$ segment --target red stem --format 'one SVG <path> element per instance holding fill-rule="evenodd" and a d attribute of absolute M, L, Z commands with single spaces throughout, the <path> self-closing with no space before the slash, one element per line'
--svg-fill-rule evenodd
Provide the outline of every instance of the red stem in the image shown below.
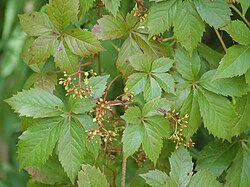
<path fill-rule="evenodd" d="M 120 75 L 119 75 L 115 77 L 110 83 L 107 89 L 106 90 L 104 97 L 104 100 L 105 102 L 109 91 L 111 87 L 118 78 L 122 76 Z"/>

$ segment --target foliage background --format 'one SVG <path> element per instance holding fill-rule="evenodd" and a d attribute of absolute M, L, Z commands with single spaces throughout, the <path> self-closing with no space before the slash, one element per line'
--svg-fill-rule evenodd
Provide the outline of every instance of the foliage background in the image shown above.
<path fill-rule="evenodd" d="M 47 1 L 43 0 L 0 0 L 0 81 L 0 187 L 10 186 L 19 187 L 26 186 L 28 179 L 27 173 L 23 171 L 19 172 L 18 166 L 18 162 L 16 158 L 16 144 L 22 130 L 21 121 L 17 114 L 14 114 L 10 108 L 3 100 L 10 97 L 18 91 L 21 91 L 24 86 L 25 88 L 25 81 L 31 73 L 31 70 L 26 66 L 21 57 L 21 50 L 26 37 L 26 35 L 21 29 L 17 15 L 21 13 L 39 10 Z M 102 44 L 108 51 L 101 53 L 102 65 L 102 72 L 109 74 L 114 78 L 117 73 L 115 63 L 117 52 L 114 46 L 120 46 L 122 42 L 121 40 L 112 41 L 103 41 Z M 207 26 L 206 31 L 202 39 L 204 43 L 220 52 L 224 52 L 218 39 L 214 33 L 213 29 Z M 133 185 L 136 185 L 143 178 L 133 178 L 135 172 L 142 173 L 152 167 L 152 162 L 145 163 L 144 168 L 137 171 L 137 166 L 132 159 L 128 160 L 130 166 L 128 169 L 128 177 Z M 194 138 L 198 150 L 213 140 L 213 137 L 209 135 L 206 129 L 200 128 L 198 133 Z M 121 10 L 125 12 L 132 9 L 135 1 L 127 0 L 123 2 Z M 158 168 L 162 168 L 164 170 L 169 170 L 169 165 L 165 162 L 167 158 L 161 158 L 158 162 Z M 227 34 L 223 34 L 223 38 L 227 46 L 231 46 L 233 44 L 231 39 Z M 124 85 L 120 79 L 112 89 L 123 90 L 119 89 Z M 196 156 L 196 151 L 191 149 L 191 153 L 194 159 Z M 250 16 L 250 12 L 249 9 L 246 15 L 249 21 Z M 120 162 L 117 166 L 117 170 L 120 170 L 121 165 Z M 111 98 L 120 93 L 115 93 L 110 95 Z M 96 65 L 93 65 L 94 70 L 98 71 Z M 167 141 L 165 143 L 165 147 L 169 146 Z M 239 18 L 235 13 L 234 18 Z M 90 29 L 93 25 L 89 25 Z M 113 93 L 111 89 L 110 93 Z"/>

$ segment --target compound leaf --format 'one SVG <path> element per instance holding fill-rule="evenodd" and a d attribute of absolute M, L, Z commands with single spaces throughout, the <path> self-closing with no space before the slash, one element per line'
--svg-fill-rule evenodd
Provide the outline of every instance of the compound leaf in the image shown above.
<path fill-rule="evenodd" d="M 110 13 L 116 17 L 117 13 L 119 11 L 120 3 L 121 5 L 121 0 L 111 0 L 113 1 L 107 0 L 102 0 L 103 4 L 104 2 L 105 7 Z"/>
<path fill-rule="evenodd" d="M 155 169 L 156 170 L 150 170 L 149 172 L 142 174 L 139 175 L 146 180 L 146 183 L 153 187 L 165 187 L 167 183 L 168 179 L 168 178 L 167 174 L 159 170 Z"/>

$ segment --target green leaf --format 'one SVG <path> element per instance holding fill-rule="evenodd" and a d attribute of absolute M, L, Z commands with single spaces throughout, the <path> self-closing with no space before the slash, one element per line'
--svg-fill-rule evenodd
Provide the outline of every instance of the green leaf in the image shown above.
<path fill-rule="evenodd" d="M 30 14 L 26 13 L 18 16 L 20 20 L 20 24 L 21 24 L 23 30 L 30 36 L 38 36 L 52 34 L 55 29 L 47 16 L 48 15 L 42 12 L 33 12 Z"/>
<path fill-rule="evenodd" d="M 201 114 L 203 118 L 204 124 L 207 129 L 211 133 L 215 136 L 220 138 L 229 140 L 230 142 L 232 135 L 232 130 L 233 126 L 234 112 L 233 107 L 229 100 L 227 98 L 220 96 L 208 91 L 204 90 L 200 88 L 199 90 L 198 88 L 198 101 Z"/>
<path fill-rule="evenodd" d="M 142 113 L 139 107 L 129 107 L 126 111 L 124 115 L 122 116 L 122 120 L 123 119 L 127 122 L 131 124 L 140 124 L 141 122 Z"/>
<path fill-rule="evenodd" d="M 249 177 L 250 165 L 249 161 L 250 159 L 250 152 L 248 148 L 242 148 L 244 149 L 240 149 L 233 163 L 229 169 L 228 169 L 226 177 L 226 180 L 229 186 L 245 187 L 250 185 L 250 175 Z"/>
<path fill-rule="evenodd" d="M 52 94 L 55 89 L 55 85 L 57 84 L 57 75 L 55 74 L 39 73 L 41 74 L 36 74 L 38 75 L 34 83 L 34 88 L 37 89 L 42 89 Z"/>
<path fill-rule="evenodd" d="M 150 160 L 154 162 L 154 165 L 156 165 L 157 159 L 158 159 L 161 152 L 161 151 L 163 144 L 162 139 L 159 135 L 158 132 L 153 125 L 149 124 L 148 124 L 144 122 L 143 125 L 143 130 L 142 132 L 143 136 L 142 145 L 143 149 L 147 155 Z"/>
<path fill-rule="evenodd" d="M 159 85 L 155 79 L 153 77 L 149 76 L 147 77 L 146 86 L 145 84 L 143 95 L 146 101 L 148 101 L 155 98 L 160 98 L 161 94 L 161 89 Z"/>
<path fill-rule="evenodd" d="M 62 101 L 59 98 L 44 90 L 38 89 L 33 89 L 29 90 L 24 90 L 16 95 L 6 100 L 5 101 L 18 113 L 20 113 L 20 116 L 24 116 L 38 118 L 49 117 L 58 116 L 64 112 L 64 105 Z"/>
<path fill-rule="evenodd" d="M 165 91 L 169 93 L 173 93 L 174 95 L 175 91 L 175 81 L 171 74 L 165 73 L 156 73 L 158 74 L 153 74 L 153 77 L 157 82 L 161 88 Z"/>
<path fill-rule="evenodd" d="M 82 16 L 92 7 L 95 0 L 79 0 L 80 10 L 79 14 L 81 15 L 79 16 Z"/>
<path fill-rule="evenodd" d="M 212 175 L 209 171 L 205 170 L 200 170 L 202 171 L 197 172 L 191 179 L 187 186 L 188 187 L 206 186 L 217 187 L 222 187 L 223 185 L 217 181 L 215 176 Z"/>
<path fill-rule="evenodd" d="M 162 33 L 162 34 L 167 30 L 169 30 L 171 26 L 172 26 L 175 19 L 177 10 L 179 5 L 180 5 L 180 1 L 179 0 L 175 1 L 176 0 L 170 0 L 170 1 L 158 3 L 152 5 L 149 10 L 148 17 L 148 21 L 147 25 L 148 27 L 149 37 L 151 38 L 153 35 Z"/>
<path fill-rule="evenodd" d="M 154 126 L 155 129 L 158 130 L 158 134 L 161 135 L 162 138 L 169 138 L 170 136 L 171 129 L 170 128 L 169 120 L 167 119 L 163 116 L 153 116 L 151 117 L 145 117 L 145 122 L 153 126 Z"/>
<path fill-rule="evenodd" d="M 250 6 L 250 4 L 249 0 L 239 0 L 240 4 L 241 4 L 242 10 L 243 15 L 245 15 L 247 11 Z"/>
<path fill-rule="evenodd" d="M 121 0 L 111 0 L 113 1 L 107 0 L 101 0 L 104 4 L 106 9 L 114 16 L 116 17 L 117 13 L 119 11 L 120 3 L 121 5 Z"/>
<path fill-rule="evenodd" d="M 163 115 L 163 113 L 166 113 L 170 108 L 170 103 L 167 99 L 163 98 L 160 99 L 156 98 L 158 99 L 153 99 L 147 102 L 144 106 L 142 110 L 142 116 L 145 117 L 151 117 L 157 115 Z"/>
<path fill-rule="evenodd" d="M 248 85 L 245 82 L 245 81 L 244 77 L 236 77 L 224 79 L 219 79 L 212 81 L 215 73 L 215 70 L 211 70 L 202 75 L 199 81 L 201 86 L 206 89 L 212 92 L 226 96 L 241 96 L 247 93 L 249 89 Z"/>
<path fill-rule="evenodd" d="M 77 114 L 84 113 L 89 111 L 96 106 L 96 101 L 93 100 L 89 98 L 82 98 L 82 99 L 70 97 L 69 101 L 70 111 Z"/>
<path fill-rule="evenodd" d="M 211 48 L 206 45 L 202 43 L 200 44 L 199 44 L 197 49 L 200 55 L 201 56 L 206 59 L 206 60 L 211 66 L 211 68 L 217 68 L 223 56 L 224 55 L 220 53 Z"/>
<path fill-rule="evenodd" d="M 90 141 L 89 142 L 88 135 L 86 132 L 86 131 L 91 129 L 92 130 L 98 128 L 98 126 L 94 121 L 93 123 L 93 118 L 85 114 L 86 115 L 78 115 L 73 117 L 76 123 L 80 123 L 80 125 L 84 128 L 85 132 L 81 134 L 83 135 L 82 140 L 83 140 L 88 151 L 93 154 L 92 155 L 96 160 L 99 154 L 99 150 L 101 149 L 101 141 L 100 137 L 95 137 L 97 138 Z"/>
<path fill-rule="evenodd" d="M 128 60 L 128 58 L 134 55 L 135 54 L 140 53 L 140 48 L 131 35 L 124 41 L 124 42 L 121 47 L 119 52 L 116 64 L 118 71 L 122 73 L 123 77 L 126 78 L 133 72 L 133 69 Z"/>
<path fill-rule="evenodd" d="M 78 183 L 79 187 L 99 187 L 97 186 L 104 187 L 109 187 L 109 185 L 105 176 L 101 171 L 93 166 L 87 165 L 82 165 L 82 169 L 78 174 Z"/>
<path fill-rule="evenodd" d="M 189 53 L 183 48 L 182 47 L 178 47 L 175 54 L 176 66 L 177 71 L 182 75 L 182 77 L 188 80 L 194 80 L 197 75 L 199 72 L 201 65 L 200 59 L 198 54 L 195 50 L 190 57 Z"/>
<path fill-rule="evenodd" d="M 136 95 L 142 92 L 146 84 L 147 78 L 147 77 L 146 73 L 135 73 L 131 75 L 128 78 L 127 83 L 126 81 L 126 86 L 130 92 L 134 92 L 135 96 Z"/>
<path fill-rule="evenodd" d="M 131 56 L 129 59 L 130 64 L 136 71 L 149 72 L 150 72 L 151 68 L 152 60 L 148 55 L 142 54 L 138 54 Z"/>
<path fill-rule="evenodd" d="M 68 178 L 61 165 L 59 161 L 58 162 L 58 157 L 53 154 L 45 164 L 41 166 L 37 167 L 25 167 L 25 170 L 27 170 L 29 174 L 30 175 L 31 175 L 34 180 L 39 182 L 52 185 L 69 183 L 69 182 Z"/>
<path fill-rule="evenodd" d="M 30 52 L 30 48 L 34 41 L 34 38 L 33 37 L 29 37 L 25 40 L 22 50 L 22 55 L 21 53 L 22 58 L 25 63 L 26 64 L 35 72 L 40 73 L 45 63 L 44 61 L 44 63 L 36 64 L 29 64 L 31 56 Z"/>
<path fill-rule="evenodd" d="M 92 31 L 98 38 L 98 39 L 107 40 L 112 40 L 124 36 L 129 30 L 127 25 L 126 22 L 123 17 L 119 15 L 120 16 L 115 17 L 111 15 L 104 15 L 101 19 L 97 20 L 98 25 L 97 23 L 93 28 Z"/>
<path fill-rule="evenodd" d="M 65 71 L 69 74 L 76 72 L 78 69 L 78 57 L 71 52 L 69 48 L 65 42 L 62 41 L 58 44 L 60 45 L 55 46 L 55 52 L 54 56 L 55 58 L 55 62 L 56 66 L 60 68 L 61 70 Z"/>
<path fill-rule="evenodd" d="M 176 19 L 174 25 L 174 34 L 176 37 L 178 42 L 180 42 L 182 46 L 184 46 L 187 51 L 191 54 L 194 48 L 195 49 L 196 48 L 198 44 L 201 40 L 203 33 L 205 30 L 205 25 L 195 8 L 193 2 L 189 1 L 184 1 L 178 10 L 176 14 Z"/>
<path fill-rule="evenodd" d="M 46 11 L 51 21 L 55 26 L 61 30 L 62 30 L 68 27 L 70 23 L 74 22 L 76 20 L 78 13 L 79 4 L 79 0 L 51 0 L 48 2 L 50 3 L 46 5 Z"/>
<path fill-rule="evenodd" d="M 173 66 L 174 60 L 167 58 L 159 58 L 155 60 L 152 63 L 152 67 L 150 68 L 152 72 L 157 73 L 164 73 L 170 70 L 171 67 Z"/>
<path fill-rule="evenodd" d="M 186 137 L 191 137 L 198 129 L 201 124 L 201 116 L 199 107 L 197 99 L 197 91 L 195 88 L 194 90 L 190 92 L 188 96 L 184 102 L 180 110 L 181 111 L 181 115 L 184 116 L 186 113 L 189 116 L 187 120 L 188 120 L 187 128 L 185 128 L 183 132 Z"/>
<path fill-rule="evenodd" d="M 194 2 L 197 10 L 202 18 L 204 20 L 211 26 L 215 27 L 217 29 L 226 25 L 231 21 L 230 14 L 231 16 L 231 12 L 229 7 L 226 2 L 227 1 L 221 1 L 199 0 L 195 0 Z"/>
<path fill-rule="evenodd" d="M 62 118 L 52 118 L 48 119 L 40 119 L 36 121 L 34 125 L 31 126 L 20 136 L 18 144 L 18 156 L 20 163 L 20 167 L 22 168 L 26 166 L 40 166 L 44 164 L 48 159 L 50 155 L 52 155 L 53 150 L 58 140 L 60 134 L 62 122 Z"/>
<path fill-rule="evenodd" d="M 142 141 L 142 128 L 141 123 L 136 123 L 138 124 L 129 124 L 126 128 L 123 133 L 122 140 L 124 153 L 126 158 L 132 155 L 138 150 L 141 145 Z"/>
<path fill-rule="evenodd" d="M 250 95 L 248 92 L 248 94 L 242 97 L 237 99 L 234 108 L 236 109 L 234 109 L 236 113 L 235 120 L 232 132 L 233 134 L 231 135 L 235 135 L 237 136 L 241 134 L 248 126 L 249 128 L 250 114 Z"/>
<path fill-rule="evenodd" d="M 190 180 L 192 174 L 193 166 L 192 160 L 190 154 L 189 156 L 189 152 L 183 147 L 179 147 L 175 152 L 173 152 L 169 160 L 171 168 L 170 174 L 170 178 L 179 186 L 185 186 Z"/>
<path fill-rule="evenodd" d="M 237 153 L 238 149 L 238 144 L 236 143 L 229 144 L 231 143 L 225 142 L 215 141 L 206 146 L 200 153 L 198 159 L 196 169 L 198 171 L 203 169 L 207 169 L 208 170 L 216 176 L 218 177 L 229 167 L 231 163 L 234 159 Z"/>
<path fill-rule="evenodd" d="M 78 55 L 82 57 L 91 56 L 89 55 L 94 54 L 104 50 L 97 38 L 94 34 L 86 30 L 80 29 L 81 28 L 77 28 L 72 30 L 71 31 L 66 33 L 65 38 L 65 40 L 70 50 L 76 55 Z"/>
<path fill-rule="evenodd" d="M 236 20 L 232 21 L 226 26 L 221 29 L 224 30 L 232 37 L 234 41 L 238 42 L 240 44 L 245 45 L 249 45 L 250 43 L 250 33 L 249 35 L 250 30 L 249 29 L 244 22 L 243 22 L 239 20 Z"/>
<path fill-rule="evenodd" d="M 38 37 L 32 44 L 29 50 L 30 55 L 29 60 L 29 64 L 38 64 L 46 61 L 53 53 L 53 48 L 56 43 L 57 36 L 55 35 L 45 35 Z"/>
<path fill-rule="evenodd" d="M 250 58 L 250 46 L 234 45 L 228 49 L 226 54 L 222 59 L 216 73 L 215 78 L 215 79 L 222 78 L 227 78 L 237 76 L 239 76 L 247 72 L 247 71 L 250 67 L 250 63 L 248 61 Z"/>
<path fill-rule="evenodd" d="M 153 40 L 148 40 L 148 37 L 145 35 L 138 33 L 134 33 L 134 35 L 133 35 L 136 42 L 140 47 L 144 54 L 146 54 L 151 57 L 154 58 L 163 57 L 167 56 L 166 51 L 166 46 L 161 43 L 158 42 Z"/>
<path fill-rule="evenodd" d="M 142 174 L 139 175 L 146 180 L 146 183 L 153 187 L 166 187 L 167 181 L 168 181 L 168 177 L 167 174 L 159 170 L 155 169 L 156 170 L 150 170 L 149 172 Z"/>
<path fill-rule="evenodd" d="M 84 160 L 84 155 L 86 154 L 86 150 L 85 145 L 82 134 L 86 133 L 85 132 L 82 126 L 81 126 L 77 123 L 76 123 L 70 118 L 67 119 L 66 118 L 62 127 L 62 132 L 61 132 L 58 144 L 58 153 L 59 159 L 65 171 L 73 184 L 75 180 L 75 179 L 80 168 Z"/>
<path fill-rule="evenodd" d="M 92 87 L 93 95 L 94 98 L 99 98 L 103 95 L 106 88 L 107 81 L 109 77 L 109 75 L 103 75 L 105 76 L 101 76 L 91 77 L 89 80 L 89 84 L 88 82 L 87 87 Z"/>

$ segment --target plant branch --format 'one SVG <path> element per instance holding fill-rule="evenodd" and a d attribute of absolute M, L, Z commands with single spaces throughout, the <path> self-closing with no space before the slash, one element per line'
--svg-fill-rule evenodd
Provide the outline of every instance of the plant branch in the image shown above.
<path fill-rule="evenodd" d="M 118 78 L 122 76 L 121 75 L 117 75 L 110 83 L 107 89 L 106 90 L 104 97 L 104 100 L 105 102 L 109 91 L 111 87 Z"/>
<path fill-rule="evenodd" d="M 122 174 L 121 183 L 121 187 L 125 187 L 126 181 L 126 170 L 127 162 L 127 158 L 125 156 L 124 151 L 123 149 L 123 153 L 122 166 Z M 129 124 L 126 122 L 125 126 L 126 126 Z"/>
<path fill-rule="evenodd" d="M 250 27 L 250 23 L 242 13 L 232 4 L 230 7 L 239 15 L 248 26 L 249 27 Z"/>
<path fill-rule="evenodd" d="M 175 38 L 174 36 L 170 36 L 172 37 L 164 38 L 162 41 L 164 42 L 172 40 L 176 39 Z"/>
<path fill-rule="evenodd" d="M 227 49 L 225 44 L 219 32 L 217 32 L 219 31 L 214 28 L 214 30 L 223 48 L 226 53 Z"/>
<path fill-rule="evenodd" d="M 146 11 L 147 11 L 147 9 L 139 0 L 135 0 L 137 4 L 141 7 Z"/>

